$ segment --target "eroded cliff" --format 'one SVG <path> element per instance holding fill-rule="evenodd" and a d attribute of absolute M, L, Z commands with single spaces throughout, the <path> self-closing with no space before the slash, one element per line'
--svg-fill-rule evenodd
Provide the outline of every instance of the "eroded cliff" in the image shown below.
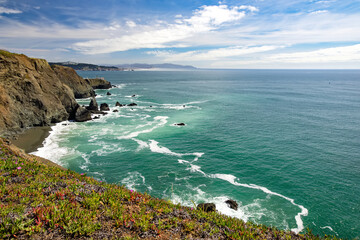
<path fill-rule="evenodd" d="M 42 126 L 61 121 L 74 118 L 78 105 L 75 99 L 73 90 L 66 83 L 68 79 L 62 79 L 70 76 L 68 69 L 60 69 L 60 67 L 54 71 L 46 61 L 42 59 L 33 59 L 21 54 L 15 54 L 0 49 L 0 135 L 4 136 L 16 133 L 27 127 L 36 126 Z M 75 71 L 70 74 L 77 75 Z"/>

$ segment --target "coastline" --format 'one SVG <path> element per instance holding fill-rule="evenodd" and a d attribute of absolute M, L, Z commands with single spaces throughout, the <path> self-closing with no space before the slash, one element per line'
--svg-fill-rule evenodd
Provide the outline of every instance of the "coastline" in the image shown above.
<path fill-rule="evenodd" d="M 11 140 L 13 144 L 19 148 L 24 150 L 26 154 L 27 153 L 30 153 L 35 151 L 39 148 L 43 146 L 43 143 L 46 138 L 50 135 L 51 127 L 52 126 L 41 126 L 39 127 L 34 127 L 27 129 L 22 133 L 17 136 L 16 139 Z"/>

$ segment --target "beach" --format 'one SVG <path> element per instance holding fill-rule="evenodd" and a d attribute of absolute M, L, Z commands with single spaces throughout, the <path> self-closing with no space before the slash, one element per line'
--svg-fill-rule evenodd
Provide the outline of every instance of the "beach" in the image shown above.
<path fill-rule="evenodd" d="M 16 139 L 12 140 L 12 143 L 16 146 L 22 149 L 27 153 L 30 153 L 35 151 L 40 147 L 42 146 L 43 142 L 49 135 L 51 128 L 50 126 L 42 126 L 40 127 L 35 127 L 27 129 L 22 133 L 18 135 Z"/>

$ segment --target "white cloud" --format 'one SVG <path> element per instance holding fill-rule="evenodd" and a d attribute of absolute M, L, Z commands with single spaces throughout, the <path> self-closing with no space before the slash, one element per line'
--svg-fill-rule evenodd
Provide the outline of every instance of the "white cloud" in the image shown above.
<path fill-rule="evenodd" d="M 312 14 L 317 14 L 328 13 L 328 10 L 316 10 L 318 11 L 309 12 Z"/>
<path fill-rule="evenodd" d="M 133 21 L 128 20 L 130 21 L 126 21 L 126 25 L 131 28 L 137 27 L 136 26 L 137 24 Z"/>
<path fill-rule="evenodd" d="M 211 63 L 211 66 L 217 68 L 289 68 L 298 68 L 321 69 L 358 69 L 360 65 L 360 44 L 357 44 L 348 46 L 327 48 L 310 51 L 265 55 L 256 58 L 241 60 L 220 61 Z"/>
<path fill-rule="evenodd" d="M 236 57 L 251 54 L 269 51 L 285 47 L 284 46 L 266 45 L 268 46 L 263 46 L 241 47 L 234 47 L 222 48 L 214 49 L 206 51 L 191 51 L 180 53 L 175 53 L 171 51 L 151 51 L 146 53 L 160 57 L 165 61 L 175 62 L 184 61 L 210 61 L 215 60 L 232 57 Z"/>
<path fill-rule="evenodd" d="M 6 8 L 4 7 L 0 7 L 0 14 L 18 14 L 22 13 L 22 11 L 13 9 Z"/>
<path fill-rule="evenodd" d="M 260 11 L 259 10 L 259 9 L 253 6 L 245 5 L 243 5 L 238 8 L 240 9 L 246 9 L 252 12 Z"/>
<path fill-rule="evenodd" d="M 286 53 L 273 55 L 264 60 L 280 62 L 301 63 L 311 63 L 334 62 L 360 61 L 360 43 L 355 45 L 348 46 L 342 47 L 338 47 L 328 48 L 312 51 L 300 52 L 290 53 Z"/>
<path fill-rule="evenodd" d="M 230 7 L 226 5 L 221 5 L 217 6 L 203 6 L 194 12 L 193 15 L 189 18 L 178 19 L 177 23 L 172 24 L 164 23 L 157 23 L 162 25 L 152 29 L 148 26 L 139 26 L 139 32 L 128 35 L 124 35 L 120 37 L 101 40 L 96 40 L 84 42 L 79 42 L 74 44 L 73 48 L 81 52 L 89 54 L 108 53 L 118 51 L 124 51 L 132 49 L 149 48 L 159 48 L 172 47 L 180 44 L 176 42 L 191 37 L 199 33 L 205 33 L 217 29 L 224 24 L 234 22 L 243 18 L 246 14 L 245 10 L 238 7 Z M 246 9 L 249 9 L 249 5 Z"/>

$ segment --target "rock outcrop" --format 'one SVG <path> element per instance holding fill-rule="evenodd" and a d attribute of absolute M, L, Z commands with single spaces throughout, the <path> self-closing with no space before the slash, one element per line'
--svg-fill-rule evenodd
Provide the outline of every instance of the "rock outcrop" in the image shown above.
<path fill-rule="evenodd" d="M 30 58 L 24 55 L 10 53 L 6 51 L 0 50 L 0 135 L 9 135 L 20 131 L 24 128 L 34 126 L 42 126 L 69 119 L 74 119 L 76 110 L 78 106 L 71 88 L 62 82 L 57 74 L 49 65 L 46 60 Z"/>
<path fill-rule="evenodd" d="M 51 65 L 51 67 L 55 73 L 56 73 L 60 80 L 62 82 L 68 86 L 73 90 L 75 99 L 76 98 L 83 98 L 94 97 L 95 93 L 91 85 L 81 77 L 77 74 L 75 70 L 69 67 L 60 66 L 56 65 Z"/>
<path fill-rule="evenodd" d="M 94 89 L 108 89 L 112 88 L 112 87 L 111 83 L 101 78 L 96 78 L 94 79 L 85 79 L 86 82 L 90 84 L 90 86 Z"/>
<path fill-rule="evenodd" d="M 76 111 L 75 117 L 75 121 L 79 122 L 83 122 L 87 121 L 92 120 L 91 116 L 91 112 L 83 107 L 79 106 Z"/>
<path fill-rule="evenodd" d="M 110 111 L 110 109 L 107 103 L 102 103 L 100 106 L 100 111 Z"/>
<path fill-rule="evenodd" d="M 238 203 L 236 201 L 229 199 L 224 202 L 227 203 L 228 207 L 232 209 L 237 210 L 238 208 Z"/>
<path fill-rule="evenodd" d="M 76 74 L 73 69 L 60 66 L 55 66 L 51 67 L 46 60 L 30 58 L 22 54 L 14 54 L 0 49 L 0 136 L 9 136 L 20 132 L 27 127 L 38 126 L 46 126 L 58 122 L 66 120 L 76 120 L 81 112 L 77 103 L 74 97 L 89 97 L 95 95 L 94 91 L 89 83 Z M 88 115 L 84 118 L 88 119 Z"/>
<path fill-rule="evenodd" d="M 99 111 L 98 103 L 97 102 L 95 98 L 94 97 L 92 98 L 91 99 L 90 103 L 88 107 L 86 107 L 87 110 L 94 111 Z"/>

